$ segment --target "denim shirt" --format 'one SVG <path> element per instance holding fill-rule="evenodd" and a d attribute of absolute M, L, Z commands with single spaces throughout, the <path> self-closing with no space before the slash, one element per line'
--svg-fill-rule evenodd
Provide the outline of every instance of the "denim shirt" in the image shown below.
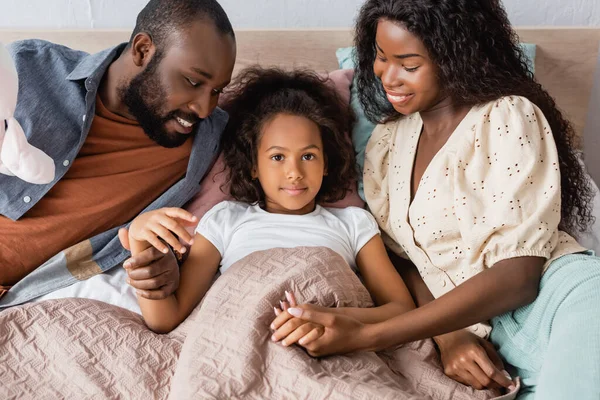
<path fill-rule="evenodd" d="M 15 63 L 19 77 L 19 92 L 15 118 L 19 121 L 32 145 L 41 149 L 55 161 L 56 175 L 54 181 L 46 185 L 34 185 L 13 177 L 0 174 L 0 214 L 16 221 L 37 203 L 66 173 L 79 152 L 88 135 L 95 113 L 95 103 L 99 85 L 110 64 L 118 57 L 125 47 L 125 43 L 93 55 L 41 40 L 28 40 L 12 43 L 7 47 Z M 220 137 L 228 119 L 227 115 L 221 108 L 216 110 L 196 127 L 192 151 L 185 176 L 146 208 L 143 212 L 164 207 L 181 207 L 199 190 L 200 182 L 218 154 Z M 0 308 L 4 307 L 18 299 L 19 303 L 73 283 L 75 278 L 66 273 L 66 262 L 58 262 L 62 259 L 58 254 L 14 286 L 0 301 Z M 121 263 L 129 254 L 121 246 L 117 237 L 119 226 L 90 238 L 93 260 L 103 272 Z"/>

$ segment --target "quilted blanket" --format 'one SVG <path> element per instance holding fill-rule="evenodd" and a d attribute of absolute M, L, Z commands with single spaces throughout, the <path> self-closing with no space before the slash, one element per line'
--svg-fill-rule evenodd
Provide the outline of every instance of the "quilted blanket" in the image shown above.
<path fill-rule="evenodd" d="M 314 359 L 299 347 L 285 348 L 271 341 L 269 325 L 274 317 L 273 307 L 286 289 L 298 294 L 299 301 L 329 306 L 372 306 L 371 298 L 361 282 L 340 256 L 328 249 L 299 247 L 294 249 L 275 249 L 254 253 L 235 264 L 215 282 L 203 301 L 185 322 L 169 335 L 157 335 L 146 329 L 140 316 L 118 307 L 86 299 L 66 299 L 35 303 L 9 309 L 0 314 L 0 398 L 6 399 L 266 399 L 488 399 L 493 397 L 492 392 L 472 390 L 443 375 L 432 340 L 419 341 L 378 353 L 368 352 Z"/>

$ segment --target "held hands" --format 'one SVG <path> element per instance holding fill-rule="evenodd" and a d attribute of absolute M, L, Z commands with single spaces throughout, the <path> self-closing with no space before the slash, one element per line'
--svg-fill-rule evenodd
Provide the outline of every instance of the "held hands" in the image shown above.
<path fill-rule="evenodd" d="M 302 320 L 291 315 L 286 311 L 291 307 L 296 307 L 297 303 L 295 297 L 292 293 L 285 291 L 286 301 L 280 301 L 280 308 L 274 307 L 276 317 L 271 325 L 271 329 L 276 330 L 270 339 L 276 342 L 281 341 L 282 345 L 286 347 L 297 343 L 302 346 L 305 346 L 322 336 L 324 329 L 322 325 Z"/>
<path fill-rule="evenodd" d="M 193 245 L 193 238 L 181 224 L 192 225 L 197 223 L 197 218 L 189 212 L 179 208 L 163 208 L 156 210 L 144 213 L 135 218 L 131 224 L 129 230 L 129 238 L 139 242 L 146 242 L 166 255 L 170 251 L 163 241 L 181 253 L 185 253 L 186 247 L 182 246 L 177 236 L 190 245 Z"/>
<path fill-rule="evenodd" d="M 275 308 L 275 313 L 279 314 L 271 326 L 275 331 L 271 339 L 275 341 L 283 340 L 285 347 L 295 343 L 305 348 L 309 354 L 314 357 L 346 353 L 359 350 L 364 350 L 364 339 L 368 337 L 368 326 L 353 318 L 344 315 L 332 309 L 308 304 L 296 305 L 294 295 L 286 292 L 286 297 L 288 301 L 281 304 L 282 310 Z"/>
<path fill-rule="evenodd" d="M 179 235 L 183 240 L 190 244 L 194 241 L 186 230 L 179 224 L 178 220 L 182 220 L 186 223 L 196 223 L 198 219 L 186 211 L 175 208 L 171 209 L 161 209 L 143 214 L 137 217 L 132 223 L 129 231 L 125 228 L 119 229 L 119 239 L 124 249 L 131 250 L 133 244 L 148 243 L 155 247 L 150 247 L 136 254 L 124 262 L 123 266 L 128 274 L 127 283 L 136 289 L 137 294 L 147 299 L 158 300 L 166 298 L 175 292 L 179 285 L 179 265 L 175 256 L 159 238 L 164 240 L 182 253 L 186 251 L 185 246 L 181 245 L 179 241 L 173 234 Z"/>
<path fill-rule="evenodd" d="M 509 374 L 504 370 L 504 366 L 493 345 L 489 342 L 466 330 L 461 330 L 436 337 L 435 340 L 440 350 L 441 359 L 445 374 L 454 380 L 479 390 L 484 389 L 496 389 L 507 388 L 510 392 L 516 387 Z"/>

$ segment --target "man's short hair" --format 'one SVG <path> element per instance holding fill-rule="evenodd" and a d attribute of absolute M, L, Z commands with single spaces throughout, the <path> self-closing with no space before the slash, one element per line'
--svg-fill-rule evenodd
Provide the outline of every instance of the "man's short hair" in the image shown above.
<path fill-rule="evenodd" d="M 203 19 L 213 22 L 217 30 L 224 35 L 230 35 L 235 38 L 232 26 L 226 13 L 216 0 L 150 0 L 143 10 L 138 14 L 135 27 L 130 39 L 129 45 L 133 45 L 133 40 L 138 33 L 146 33 L 150 35 L 154 43 L 159 49 L 163 50 L 167 44 L 168 39 L 171 34 L 184 29 L 195 21 Z"/>

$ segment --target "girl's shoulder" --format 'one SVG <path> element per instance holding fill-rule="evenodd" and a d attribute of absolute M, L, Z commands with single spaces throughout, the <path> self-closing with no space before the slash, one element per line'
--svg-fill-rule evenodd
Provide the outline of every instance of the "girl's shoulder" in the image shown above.
<path fill-rule="evenodd" d="M 375 219 L 369 211 L 363 208 L 352 206 L 348 207 L 342 208 L 323 208 L 328 212 L 336 218 L 340 220 L 346 224 L 359 225 L 367 224 L 376 223 Z"/>
<path fill-rule="evenodd" d="M 246 203 L 235 201 L 231 201 L 227 200 L 219 203 L 214 206 L 202 217 L 202 221 L 205 221 L 213 219 L 217 219 L 221 220 L 225 218 L 238 216 L 247 212 L 252 206 Z"/>

